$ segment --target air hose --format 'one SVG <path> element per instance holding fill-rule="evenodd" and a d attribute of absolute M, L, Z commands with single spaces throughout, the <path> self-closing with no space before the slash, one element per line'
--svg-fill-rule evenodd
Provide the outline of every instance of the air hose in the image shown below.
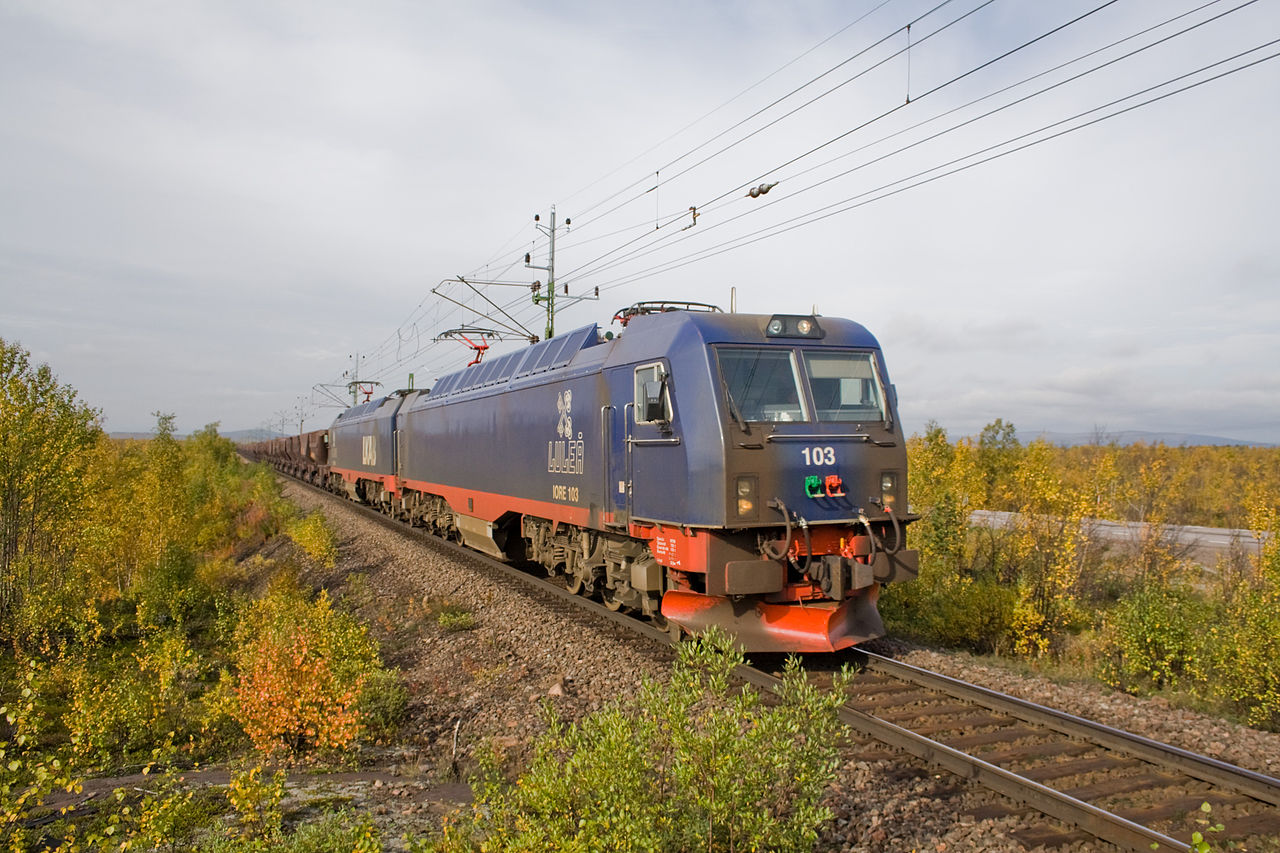
<path fill-rule="evenodd" d="M 805 558 L 803 566 L 800 570 L 803 576 L 808 577 L 812 561 L 812 550 L 810 529 L 807 520 L 802 516 L 798 516 L 798 523 L 804 535 L 805 547 Z"/>
<path fill-rule="evenodd" d="M 781 499 L 774 498 L 768 502 L 768 506 L 779 511 L 784 516 L 786 533 L 783 545 L 780 551 L 776 553 L 771 550 L 767 541 L 761 543 L 761 551 L 768 558 L 774 560 L 783 560 L 789 551 L 792 539 L 793 531 L 790 513 Z"/>
<path fill-rule="evenodd" d="M 858 521 L 864 526 L 867 531 L 871 548 L 870 554 L 868 556 L 868 562 L 874 565 L 877 548 L 880 543 L 865 513 L 859 508 L 858 515 Z"/>
<path fill-rule="evenodd" d="M 903 538 L 901 524 L 894 513 L 892 507 L 888 507 L 886 511 L 890 518 L 893 524 L 895 536 L 893 549 L 885 549 L 886 553 L 890 555 L 895 555 L 901 551 L 903 543 Z"/>
<path fill-rule="evenodd" d="M 805 546 L 805 558 L 802 567 L 789 557 L 789 553 L 794 533 L 792 515 L 780 498 L 774 498 L 767 503 L 769 507 L 780 512 L 785 519 L 786 531 L 783 547 L 776 554 L 765 541 L 761 546 L 761 552 L 770 559 L 780 561 L 785 559 L 807 577 L 812 563 L 812 550 L 811 535 L 808 522 L 803 516 L 797 515 L 795 526 L 799 527 L 803 533 Z"/>
<path fill-rule="evenodd" d="M 894 544 L 892 548 L 886 547 L 883 541 L 875 533 L 865 513 L 859 510 L 858 521 L 867 529 L 871 543 L 871 552 L 867 561 L 874 565 L 877 547 L 887 555 L 891 557 L 897 554 L 902 550 L 903 540 L 901 524 L 894 513 L 891 507 L 885 509 L 894 528 Z M 888 578 L 875 577 L 877 581 L 885 582 Z"/>
<path fill-rule="evenodd" d="M 889 517 L 894 529 L 894 543 L 892 548 L 885 545 L 883 541 L 875 532 L 871 525 L 870 520 L 863 511 L 859 509 L 858 520 L 867 530 L 871 543 L 872 550 L 870 555 L 873 561 L 877 548 L 890 556 L 895 555 L 901 551 L 903 543 L 901 524 L 891 507 L 884 510 Z"/>

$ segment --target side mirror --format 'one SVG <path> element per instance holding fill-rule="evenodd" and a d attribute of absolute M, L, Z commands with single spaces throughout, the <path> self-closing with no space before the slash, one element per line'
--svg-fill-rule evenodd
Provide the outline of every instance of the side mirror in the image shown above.
<path fill-rule="evenodd" d="M 643 390 L 644 394 L 643 404 L 643 419 L 648 422 L 665 421 L 666 417 L 665 407 L 663 399 L 663 390 L 664 382 L 660 380 L 653 380 L 644 382 Z"/>

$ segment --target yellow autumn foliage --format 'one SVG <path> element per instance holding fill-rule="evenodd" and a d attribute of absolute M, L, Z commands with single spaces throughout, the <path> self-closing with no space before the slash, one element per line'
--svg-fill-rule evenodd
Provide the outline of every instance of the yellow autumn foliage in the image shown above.
<path fill-rule="evenodd" d="M 891 632 L 980 651 L 998 651 L 1026 658 L 1055 658 L 1072 642 L 1077 659 L 1095 661 L 1104 680 L 1129 690 L 1176 689 L 1218 704 L 1256 725 L 1280 726 L 1280 448 L 1093 444 L 1062 449 L 1038 440 L 1022 445 L 1012 425 L 997 419 L 977 437 L 951 441 L 936 423 L 908 441 L 912 511 L 922 516 L 910 529 L 909 540 L 922 554 L 919 580 L 885 590 L 880 603 Z M 1208 573 L 1192 563 L 1171 535 L 1173 525 L 1234 526 L 1271 534 L 1257 558 L 1236 554 Z M 1127 546 L 1102 541 L 1091 532 L 1094 520 L 1146 522 L 1145 532 Z M 1012 513 L 1003 524 L 972 526 L 969 514 L 978 508 Z"/>

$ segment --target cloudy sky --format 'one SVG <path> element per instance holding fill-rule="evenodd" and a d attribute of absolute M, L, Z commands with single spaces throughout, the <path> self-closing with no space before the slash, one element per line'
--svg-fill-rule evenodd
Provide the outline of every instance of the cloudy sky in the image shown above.
<path fill-rule="evenodd" d="M 574 295 L 602 295 L 566 306 L 555 321 L 561 331 L 609 319 L 617 308 L 642 299 L 693 299 L 758 313 L 817 311 L 862 321 L 883 343 L 909 430 L 932 419 L 963 435 L 1001 416 L 1022 432 L 1152 429 L 1280 442 L 1280 240 L 1276 240 L 1280 137 L 1280 9 L 1274 0 L 1062 0 L 861 0 L 841 2 L 373 2 L 0 0 L 0 337 L 23 345 L 102 411 L 111 431 L 149 430 L 156 410 L 175 413 L 182 431 L 218 420 L 227 431 L 305 415 L 307 429 L 329 422 L 323 389 L 354 368 L 390 388 L 426 383 L 469 359 L 462 344 L 432 339 L 463 324 L 499 327 L 463 306 L 501 305 L 513 321 L 541 334 L 545 319 L 519 286 L 464 287 L 455 277 L 528 283 L 547 274 L 523 267 L 526 250 L 545 266 L 547 242 L 532 220 L 557 210 L 557 281 Z M 768 194 L 752 200 L 746 188 L 776 182 Z"/>

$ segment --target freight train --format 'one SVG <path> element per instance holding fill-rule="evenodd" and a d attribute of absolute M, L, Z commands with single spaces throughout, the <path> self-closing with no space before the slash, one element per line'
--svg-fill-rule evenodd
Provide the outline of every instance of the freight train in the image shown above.
<path fill-rule="evenodd" d="M 726 314 L 713 306 L 667 302 L 634 304 L 614 317 L 624 328 L 616 337 L 592 324 L 444 376 L 428 390 L 402 391 L 354 406 L 338 415 L 328 430 L 251 445 L 245 451 L 291 474 L 502 560 L 538 563 L 577 593 L 597 596 L 612 609 L 626 608 L 663 626 L 695 633 L 715 624 L 727 629 L 747 651 L 834 651 L 884 634 L 876 603 L 882 584 L 916 576 L 918 553 L 907 547 L 906 449 L 894 391 L 876 338 L 856 322 L 823 316 Z"/>

